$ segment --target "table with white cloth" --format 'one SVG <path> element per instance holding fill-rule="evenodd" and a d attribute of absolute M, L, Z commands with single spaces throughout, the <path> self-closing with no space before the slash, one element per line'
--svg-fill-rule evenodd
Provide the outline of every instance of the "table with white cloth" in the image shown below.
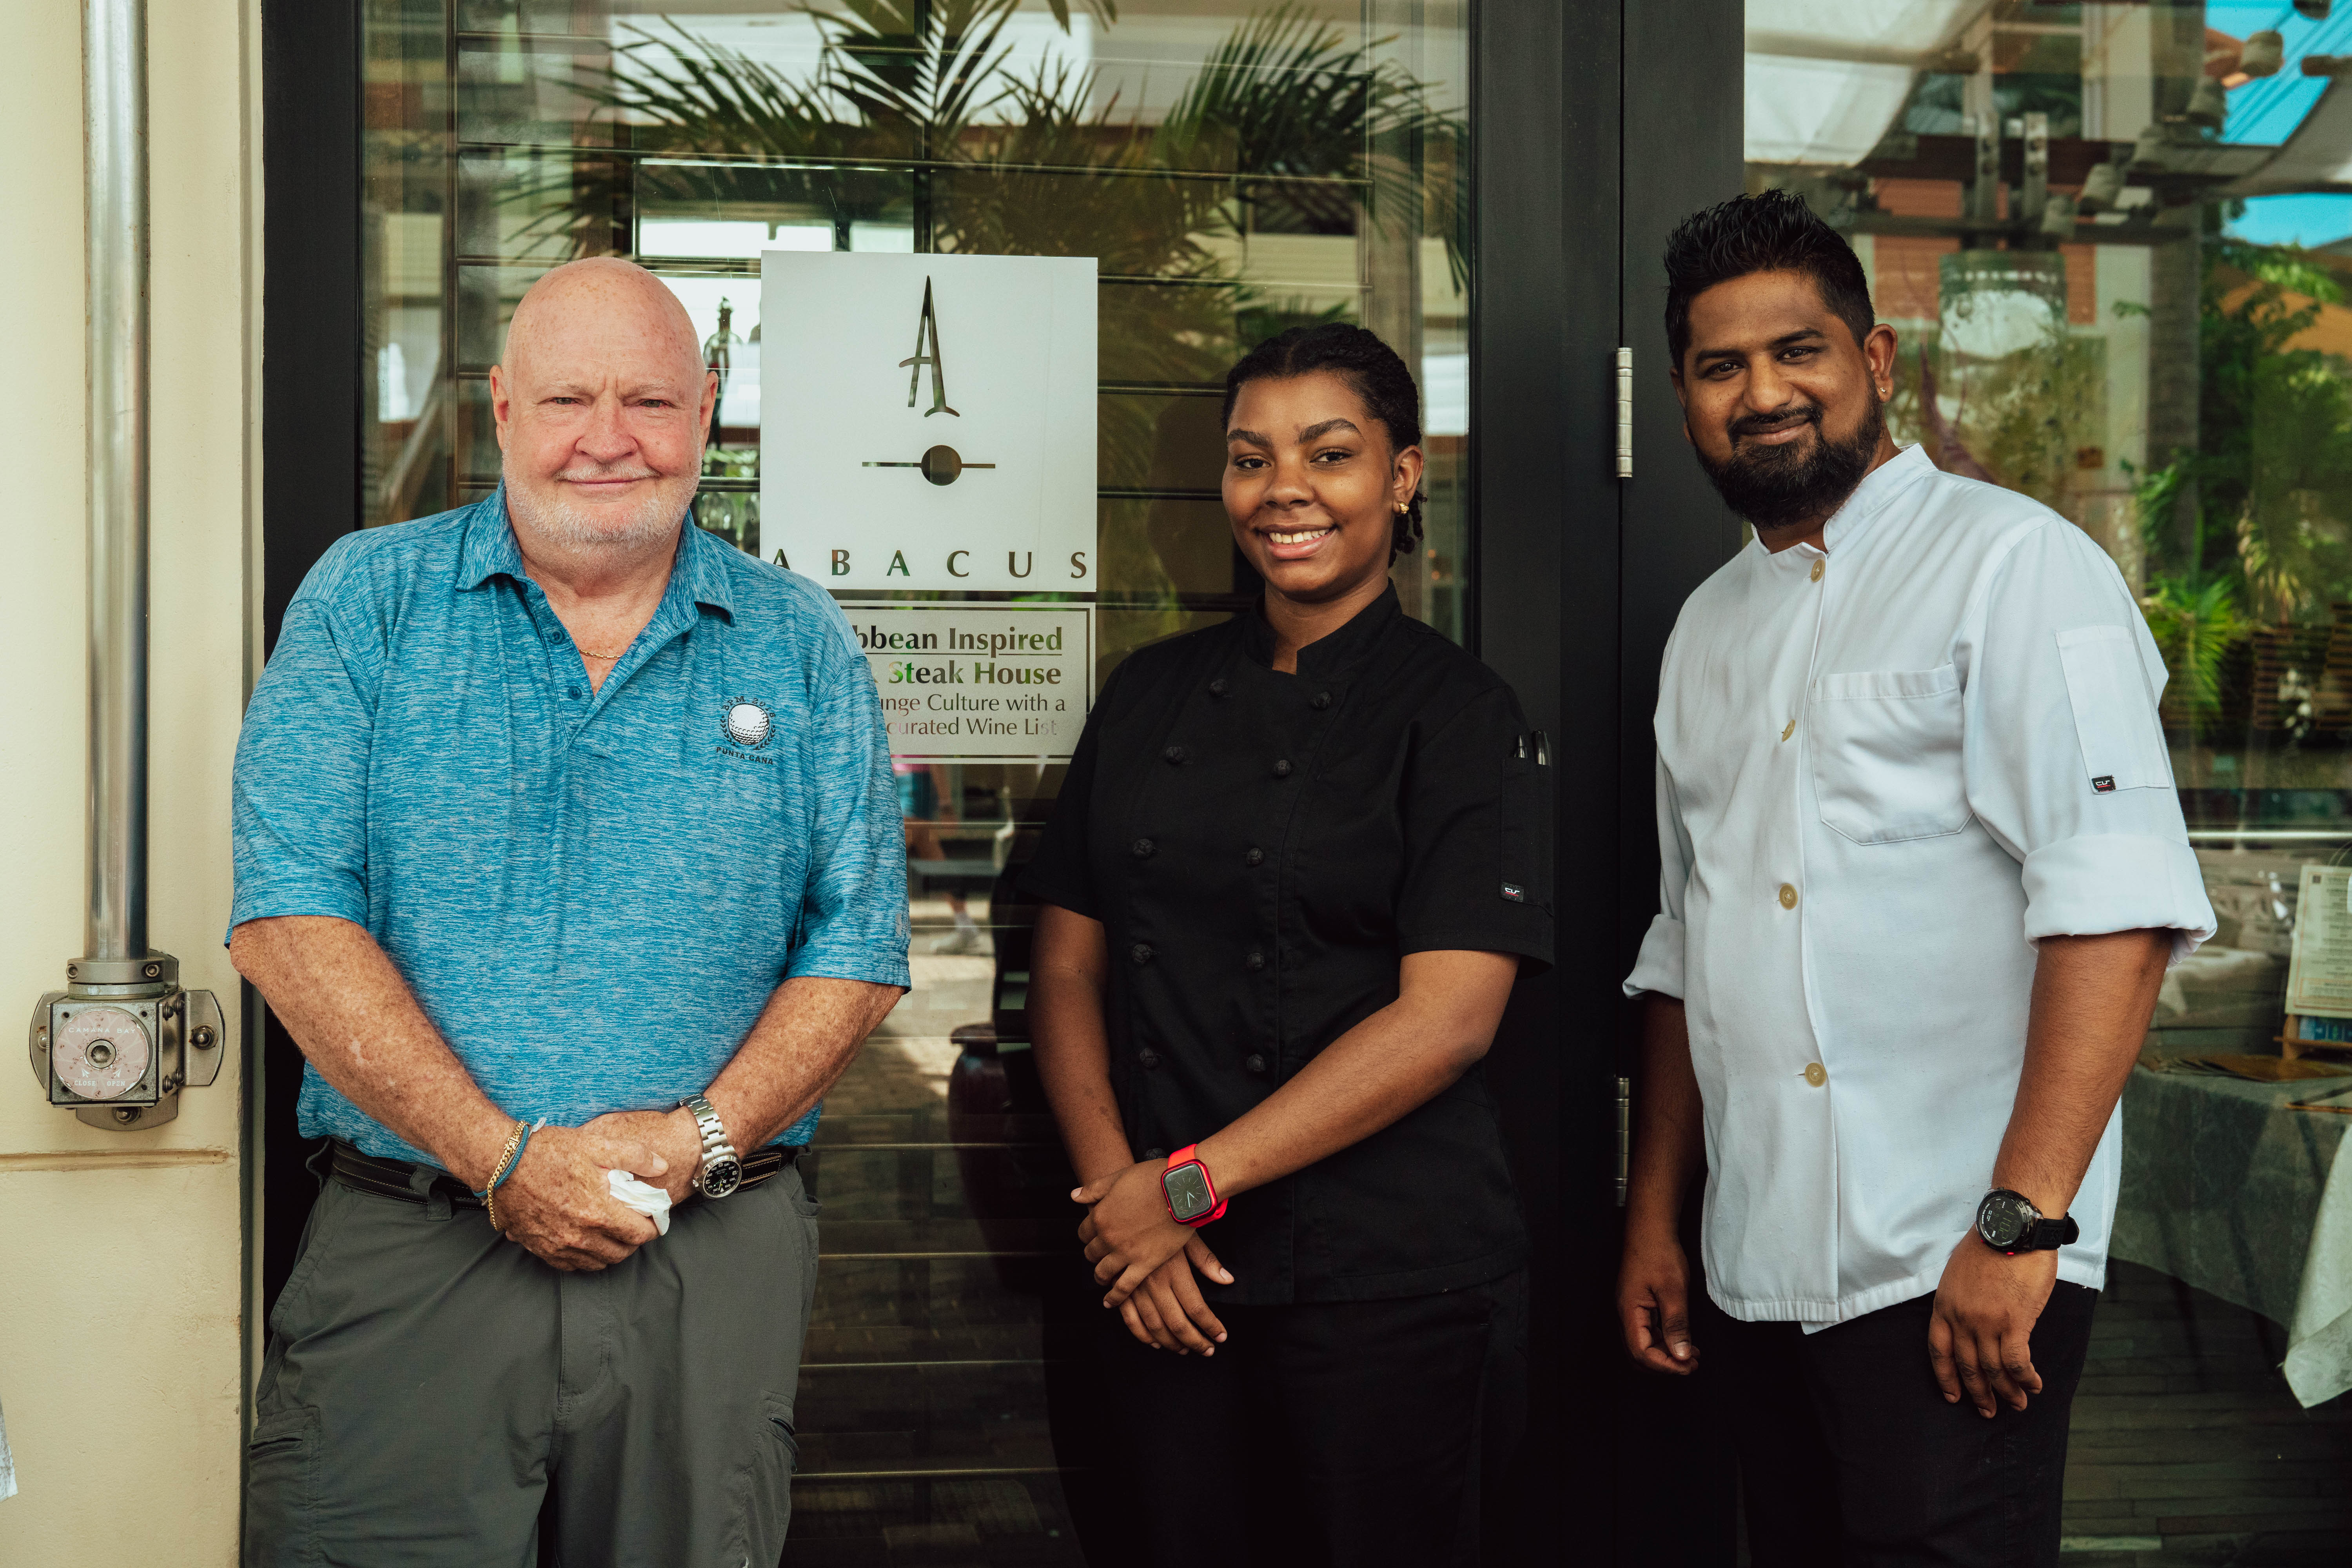
<path fill-rule="evenodd" d="M 2123 1097 L 2124 1163 L 2111 1252 L 2116 1258 L 2154 1268 L 2287 1327 L 2288 1348 L 2282 1370 L 2304 1406 L 2315 1405 L 2352 1388 L 2352 1158 L 2339 1159 L 2352 1116 L 2288 1109 L 2288 1104 L 2352 1084 L 2352 1078 L 2265 1083 L 2182 1070 L 2154 1071 L 2145 1065 L 2134 1068 Z"/>

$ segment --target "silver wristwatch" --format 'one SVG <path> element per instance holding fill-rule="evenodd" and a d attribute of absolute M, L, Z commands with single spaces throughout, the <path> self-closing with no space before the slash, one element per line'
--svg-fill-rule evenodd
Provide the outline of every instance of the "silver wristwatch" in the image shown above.
<path fill-rule="evenodd" d="M 716 1111 L 704 1096 L 698 1094 L 679 1101 L 695 1118 L 702 1137 L 702 1160 L 692 1181 L 695 1188 L 705 1199 L 723 1198 L 737 1190 L 742 1179 L 742 1163 Z"/>

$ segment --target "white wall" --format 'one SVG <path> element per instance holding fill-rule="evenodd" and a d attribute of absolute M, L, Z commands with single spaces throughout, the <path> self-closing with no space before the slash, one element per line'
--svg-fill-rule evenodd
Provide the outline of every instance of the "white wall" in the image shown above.
<path fill-rule="evenodd" d="M 14 6 L 0 64 L 0 184 L 12 232 L 0 255 L 0 425 L 11 449 L 0 505 L 0 1396 L 21 1493 L 0 1505 L 0 1563 L 34 1568 L 233 1563 L 237 1520 L 242 1376 L 239 1065 L 233 1052 L 215 1087 L 184 1093 L 179 1120 L 153 1132 L 101 1132 L 44 1103 L 18 1042 L 39 993 L 63 985 L 63 963 L 82 950 L 86 632 L 80 6 L 72 0 L 30 0 Z M 247 0 L 152 0 L 150 59 L 152 219 L 152 942 L 182 959 L 186 984 L 219 993 L 239 1039 L 236 981 L 220 944 L 230 897 L 227 784 L 247 667 L 253 256 Z"/>

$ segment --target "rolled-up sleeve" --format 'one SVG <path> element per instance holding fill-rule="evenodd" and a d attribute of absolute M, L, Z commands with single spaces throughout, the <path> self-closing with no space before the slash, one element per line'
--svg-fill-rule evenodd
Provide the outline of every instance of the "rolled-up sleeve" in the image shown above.
<path fill-rule="evenodd" d="M 1660 908 L 1643 938 L 1635 966 L 1622 984 L 1628 997 L 1654 994 L 1680 999 L 1685 995 L 1685 900 L 1693 857 L 1691 845 L 1675 795 L 1673 778 L 1661 754 L 1656 763 L 1654 796 L 1660 856 Z"/>
<path fill-rule="evenodd" d="M 2157 709 L 2166 670 L 2143 619 L 2112 561 L 2080 530 L 2054 518 L 2024 536 L 1992 569 L 1967 645 L 1964 759 L 1969 804 L 1977 818 L 2021 863 L 2026 900 L 2023 938 L 2097 934 L 2137 929 L 2170 929 L 2176 963 L 2212 934 L 2215 921 L 2187 835 Z"/>
<path fill-rule="evenodd" d="M 887 725 L 868 666 L 841 611 L 827 606 L 835 626 L 817 674 L 817 752 L 809 874 L 786 976 L 848 979 L 906 988 L 910 984 L 904 833 L 891 768 Z"/>
<path fill-rule="evenodd" d="M 234 896 L 229 929 L 256 919 L 300 915 L 337 917 L 365 925 L 369 913 L 366 794 L 373 730 L 373 697 L 377 671 L 367 637 L 338 621 L 328 596 L 308 583 L 288 608 L 280 634 L 247 707 L 234 764 L 232 805 Z M 331 556 L 314 570 L 314 577 L 332 578 L 335 560 Z"/>

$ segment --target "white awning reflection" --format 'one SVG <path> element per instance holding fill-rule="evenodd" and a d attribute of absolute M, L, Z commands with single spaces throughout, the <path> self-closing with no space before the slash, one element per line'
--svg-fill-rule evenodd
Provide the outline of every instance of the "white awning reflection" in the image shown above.
<path fill-rule="evenodd" d="M 2323 95 L 2274 155 L 2261 170 L 2231 185 L 2226 195 L 2252 195 L 2273 193 L 2352 189 L 2352 90 L 2342 77 L 2327 80 Z"/>
<path fill-rule="evenodd" d="M 1752 0 L 1747 8 L 1745 156 L 1749 162 L 1849 165 L 1867 156 L 1895 121 L 1910 94 L 1916 72 L 1940 58 L 1968 24 L 1987 10 L 1990 0 Z"/>
<path fill-rule="evenodd" d="M 1989 9 L 1990 0 L 1750 0 L 1745 10 L 1749 54 L 1772 53 L 1890 64 L 1922 64 L 1918 59 L 1904 60 L 1900 56 L 1925 56 L 1950 44 L 1968 23 Z"/>
<path fill-rule="evenodd" d="M 1745 159 L 1756 163 L 1851 165 L 1868 155 L 1901 111 L 1909 96 L 1914 73 L 1908 67 L 1749 54 L 1745 64 Z"/>

